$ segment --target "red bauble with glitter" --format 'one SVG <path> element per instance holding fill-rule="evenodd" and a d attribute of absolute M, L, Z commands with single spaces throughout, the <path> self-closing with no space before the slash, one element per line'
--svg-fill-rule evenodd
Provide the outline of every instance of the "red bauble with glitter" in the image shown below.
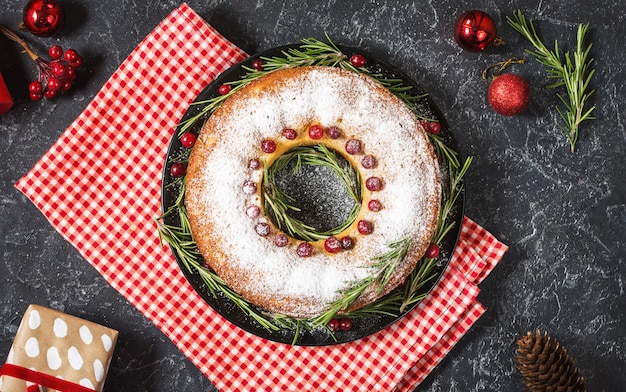
<path fill-rule="evenodd" d="M 60 29 L 64 20 L 64 9 L 58 0 L 30 0 L 26 5 L 23 11 L 23 26 L 35 35 L 43 37 L 50 36 Z"/>
<path fill-rule="evenodd" d="M 519 114 L 525 110 L 530 101 L 530 88 L 525 79 L 516 74 L 508 73 L 496 77 L 492 82 L 488 90 L 488 101 L 492 108 L 498 113 L 505 116 L 511 116 Z"/>
<path fill-rule="evenodd" d="M 454 31 L 454 36 L 460 47 L 467 51 L 474 52 L 479 52 L 484 50 L 493 43 L 497 36 L 496 26 L 493 20 L 487 13 L 477 10 L 473 10 L 465 13 L 459 17 L 456 23 Z"/>

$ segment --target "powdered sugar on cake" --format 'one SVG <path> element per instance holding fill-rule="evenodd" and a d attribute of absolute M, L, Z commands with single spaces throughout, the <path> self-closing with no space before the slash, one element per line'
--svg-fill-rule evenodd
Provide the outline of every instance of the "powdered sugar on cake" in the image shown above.
<path fill-rule="evenodd" d="M 402 102 L 369 77 L 330 67 L 305 67 L 279 74 L 275 72 L 250 83 L 241 94 L 234 95 L 221 106 L 207 122 L 194 148 L 188 169 L 186 203 L 194 237 L 207 262 L 229 286 L 254 303 L 271 311 L 299 317 L 311 317 L 319 314 L 353 282 L 371 275 L 371 258 L 388 251 L 390 243 L 408 237 L 414 239 L 410 254 L 398 268 L 398 276 L 390 281 L 390 285 L 397 286 L 413 268 L 430 241 L 437 218 L 441 194 L 439 167 L 430 142 L 414 115 Z M 354 164 L 364 179 L 375 175 L 383 180 L 383 189 L 373 193 L 383 206 L 380 212 L 370 212 L 364 204 L 358 218 L 370 220 L 375 228 L 370 235 L 359 235 L 355 228 L 349 229 L 356 240 L 354 249 L 330 254 L 317 247 L 310 257 L 298 257 L 294 249 L 300 241 L 292 238 L 286 247 L 277 247 L 271 238 L 279 232 L 271 221 L 261 213 L 258 217 L 251 217 L 245 212 L 252 204 L 263 210 L 260 193 L 248 194 L 241 189 L 246 181 L 254 181 L 260 191 L 263 169 L 253 170 L 248 168 L 249 159 L 257 158 L 264 162 L 272 157 L 260 150 L 261 141 L 270 138 L 280 145 L 285 139 L 281 136 L 284 128 L 293 128 L 301 135 L 311 123 L 339 127 L 343 132 L 340 144 L 351 138 L 360 140 L 364 154 L 370 154 L 377 158 L 377 166 L 366 170 L 358 163 Z M 261 237 L 254 228 L 259 221 L 271 224 L 271 234 Z M 368 294 L 367 302 L 376 298 L 374 291 Z M 365 198 L 372 196 L 370 191 L 365 190 Z M 318 141 L 326 144 L 328 138 Z"/>

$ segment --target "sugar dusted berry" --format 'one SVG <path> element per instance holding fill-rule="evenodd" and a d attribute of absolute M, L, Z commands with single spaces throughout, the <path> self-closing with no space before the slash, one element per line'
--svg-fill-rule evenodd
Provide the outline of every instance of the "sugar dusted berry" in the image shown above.
<path fill-rule="evenodd" d="M 366 235 L 371 234 L 373 231 L 373 226 L 371 222 L 367 220 L 360 220 L 357 225 L 357 226 L 359 233 Z"/>
<path fill-rule="evenodd" d="M 286 139 L 290 140 L 294 140 L 296 138 L 297 134 L 295 130 L 290 128 L 287 128 L 283 130 L 283 135 Z"/>
<path fill-rule="evenodd" d="M 372 176 L 374 177 L 369 177 L 365 182 L 366 188 L 371 191 L 379 191 L 383 188 L 383 184 L 382 180 L 378 177 Z"/>
<path fill-rule="evenodd" d="M 261 144 L 261 149 L 266 153 L 273 153 L 276 149 L 276 142 L 270 139 L 264 139 Z"/>
<path fill-rule="evenodd" d="M 333 236 L 329 236 L 324 242 L 324 247 L 327 252 L 332 253 L 337 253 L 341 251 L 342 249 L 342 245 L 340 240 Z"/>
<path fill-rule="evenodd" d="M 260 236 L 264 237 L 269 235 L 270 233 L 270 228 L 269 224 L 264 222 L 261 222 L 255 225 L 255 230 L 259 236 Z"/>
<path fill-rule="evenodd" d="M 362 167 L 366 169 L 370 169 L 374 168 L 377 164 L 377 162 L 376 158 L 372 155 L 366 155 L 362 157 L 361 163 Z"/>
<path fill-rule="evenodd" d="M 379 200 L 373 199 L 368 202 L 368 208 L 370 211 L 377 212 L 381 210 L 382 208 L 382 204 Z"/>
<path fill-rule="evenodd" d="M 323 126 L 317 124 L 310 127 L 309 126 L 308 134 L 310 138 L 316 140 L 321 139 L 324 135 L 325 131 Z"/>
<path fill-rule="evenodd" d="M 283 247 L 287 246 L 289 241 L 287 235 L 283 234 L 285 233 L 279 233 L 281 234 L 277 234 L 274 238 L 274 242 L 275 246 L 279 247 Z"/>
<path fill-rule="evenodd" d="M 345 149 L 348 154 L 353 155 L 357 154 L 361 152 L 361 144 L 360 140 L 354 139 L 350 139 L 346 142 L 345 147 Z"/>
<path fill-rule="evenodd" d="M 302 242 L 297 246 L 296 251 L 297 255 L 301 257 L 310 257 L 313 251 L 313 247 L 310 243 L 306 242 Z"/>
<path fill-rule="evenodd" d="M 257 158 L 251 158 L 248 162 L 248 168 L 252 170 L 256 170 L 260 168 L 261 164 L 260 160 Z"/>
<path fill-rule="evenodd" d="M 338 139 L 341 135 L 341 131 L 338 127 L 334 126 L 330 126 L 332 127 L 327 128 L 327 134 L 329 138 L 334 139 Z"/>
<path fill-rule="evenodd" d="M 243 185 L 242 189 L 245 194 L 251 195 L 255 193 L 256 193 L 257 187 L 256 183 L 252 181 L 248 180 L 246 180 Z"/>
<path fill-rule="evenodd" d="M 246 215 L 251 218 L 255 218 L 259 216 L 260 214 L 260 209 L 258 206 L 254 205 L 253 206 L 249 206 L 246 210 Z"/>
<path fill-rule="evenodd" d="M 341 238 L 341 244 L 343 249 L 345 250 L 349 250 L 354 248 L 355 243 L 353 238 L 349 236 L 345 236 Z"/>

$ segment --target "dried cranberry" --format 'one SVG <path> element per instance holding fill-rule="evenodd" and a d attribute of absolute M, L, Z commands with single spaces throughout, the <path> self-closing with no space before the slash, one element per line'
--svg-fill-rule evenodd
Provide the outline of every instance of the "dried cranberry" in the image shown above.
<path fill-rule="evenodd" d="M 258 158 L 253 158 L 248 161 L 248 168 L 252 170 L 256 170 L 260 168 L 261 164 Z"/>
<path fill-rule="evenodd" d="M 311 255 L 313 251 L 313 247 L 310 243 L 306 242 L 301 242 L 297 247 L 296 252 L 298 256 L 303 257 L 307 257 Z"/>
<path fill-rule="evenodd" d="M 342 245 L 340 240 L 333 236 L 330 236 L 325 240 L 324 245 L 325 250 L 329 252 L 330 253 L 337 253 L 342 250 Z"/>
<path fill-rule="evenodd" d="M 319 125 L 312 125 L 308 130 L 308 134 L 310 138 L 316 140 L 321 139 L 324 135 L 325 132 L 324 127 L 318 124 Z"/>
<path fill-rule="evenodd" d="M 332 126 L 327 129 L 327 131 L 328 137 L 332 139 L 337 139 L 341 136 L 341 132 L 339 128 L 334 126 Z"/>
<path fill-rule="evenodd" d="M 259 236 L 263 236 L 264 237 L 270 234 L 270 225 L 264 222 L 261 222 L 255 225 L 255 230 Z"/>
<path fill-rule="evenodd" d="M 261 146 L 262 150 L 266 153 L 273 153 L 276 149 L 276 144 L 273 140 L 269 139 L 264 139 L 261 144 Z"/>
<path fill-rule="evenodd" d="M 256 193 L 257 187 L 256 183 L 252 181 L 248 180 L 246 180 L 243 185 L 242 189 L 245 194 L 251 195 L 255 193 Z"/>
<path fill-rule="evenodd" d="M 371 222 L 366 220 L 360 220 L 357 225 L 357 226 L 359 233 L 366 235 L 371 234 L 373 231 L 373 226 Z"/>
<path fill-rule="evenodd" d="M 371 177 L 366 180 L 365 184 L 367 189 L 371 191 L 378 191 L 382 190 L 383 184 L 382 180 L 378 177 Z"/>
<path fill-rule="evenodd" d="M 346 142 L 345 149 L 348 154 L 353 155 L 357 154 L 361 152 L 361 143 L 359 140 L 355 139 L 351 139 Z"/>
<path fill-rule="evenodd" d="M 260 214 L 260 208 L 257 206 L 249 206 L 246 210 L 246 215 L 251 218 L 255 218 L 259 216 Z"/>
<path fill-rule="evenodd" d="M 379 200 L 373 199 L 368 202 L 368 208 L 370 211 L 377 212 L 381 210 L 382 206 L 381 202 Z"/>
<path fill-rule="evenodd" d="M 353 238 L 349 236 L 346 236 L 341 239 L 341 244 L 343 249 L 345 250 L 349 250 L 353 248 L 355 243 Z"/>
<path fill-rule="evenodd" d="M 283 247 L 287 245 L 288 243 L 288 239 L 287 235 L 281 233 L 277 235 L 276 235 L 274 239 L 274 244 L 278 247 Z"/>
<path fill-rule="evenodd" d="M 296 138 L 297 134 L 295 130 L 290 128 L 287 128 L 283 130 L 283 135 L 286 139 L 290 140 L 294 140 Z"/>
<path fill-rule="evenodd" d="M 374 168 L 376 166 L 377 162 L 376 158 L 372 155 L 364 155 L 361 161 L 361 166 L 362 164 L 363 168 L 368 169 Z"/>

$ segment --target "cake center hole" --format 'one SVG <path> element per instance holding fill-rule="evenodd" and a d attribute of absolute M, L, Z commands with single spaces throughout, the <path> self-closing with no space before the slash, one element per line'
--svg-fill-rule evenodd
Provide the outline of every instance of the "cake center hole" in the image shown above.
<path fill-rule="evenodd" d="M 291 236 L 300 240 L 311 241 L 338 234 L 355 221 L 361 204 L 361 182 L 360 175 L 346 158 L 336 151 L 320 144 L 311 146 L 300 146 L 288 151 L 277 159 L 265 174 L 269 177 L 264 180 L 265 204 L 267 214 L 279 228 Z M 284 204 L 286 208 L 276 208 L 276 204 Z"/>

